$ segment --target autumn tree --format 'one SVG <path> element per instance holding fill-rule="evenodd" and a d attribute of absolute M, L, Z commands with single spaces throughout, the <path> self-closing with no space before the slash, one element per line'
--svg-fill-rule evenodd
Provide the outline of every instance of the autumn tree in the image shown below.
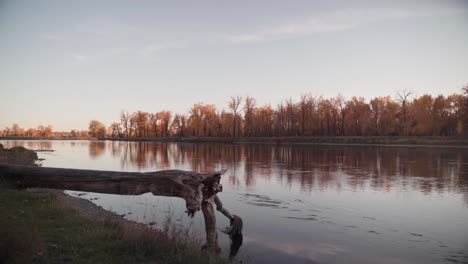
<path fill-rule="evenodd" d="M 215 131 L 217 122 L 217 118 L 216 109 L 215 105 L 211 104 L 205 104 L 203 105 L 202 105 L 200 110 L 201 112 L 202 121 L 203 133 L 202 131 L 203 136 L 210 136 L 208 137 L 215 135 Z"/>
<path fill-rule="evenodd" d="M 370 108 L 371 118 L 370 116 L 369 131 L 369 135 L 393 135 L 398 132 L 397 123 L 396 119 L 398 110 L 398 105 L 388 96 L 384 97 L 377 97 L 371 100 L 369 104 Z"/>
<path fill-rule="evenodd" d="M 463 88 L 463 94 L 456 94 L 445 97 L 441 95 L 433 98 L 430 94 L 411 99 L 412 92 L 405 90 L 398 92 L 394 100 L 389 96 L 372 98 L 369 102 L 362 97 L 353 97 L 347 101 L 341 94 L 333 98 L 316 97 L 304 93 L 297 102 L 291 98 L 282 101 L 273 109 L 270 104 L 259 107 L 253 97 L 231 97 L 228 103 L 229 111 L 218 111 L 213 104 L 196 103 L 191 107 L 188 114 L 175 114 L 173 118 L 171 111 L 162 111 L 154 113 L 139 111 L 134 113 L 122 112 L 120 116 L 120 123 L 114 123 L 110 126 L 109 133 L 114 136 L 137 137 L 141 138 L 151 137 L 185 136 L 208 137 L 223 137 L 308 136 L 382 136 L 405 135 L 439 135 L 450 136 L 468 133 L 468 86 Z M 9 128 L 3 131 L 1 135 L 14 135 L 23 134 Z M 68 133 L 56 132 L 55 136 L 64 136 Z M 42 135 L 43 128 L 39 128 L 38 135 Z M 30 130 L 26 135 L 34 135 Z"/>
<path fill-rule="evenodd" d="M 464 97 L 463 96 L 462 112 L 461 110 L 463 117 L 461 122 L 462 124 L 462 130 L 461 128 L 463 134 L 468 135 L 468 84 L 462 88 L 463 95 Z"/>
<path fill-rule="evenodd" d="M 329 135 L 334 135 L 334 128 L 336 128 L 337 118 L 337 113 L 334 113 L 333 109 L 333 105 L 329 99 L 319 98 L 318 107 L 318 112 L 320 123 L 320 135 L 331 136 Z"/>
<path fill-rule="evenodd" d="M 162 111 L 156 114 L 158 115 L 161 123 L 161 133 L 163 137 L 166 137 L 170 135 L 169 132 L 169 128 L 172 115 L 173 114 L 169 111 Z"/>
<path fill-rule="evenodd" d="M 44 134 L 45 126 L 41 125 L 40 124 L 37 128 L 37 132 L 40 137 L 44 137 Z"/>
<path fill-rule="evenodd" d="M 454 94 L 447 97 L 449 108 L 449 119 L 447 129 L 444 131 L 446 135 L 463 135 L 464 131 L 464 120 L 466 116 L 464 107 L 465 101 L 465 97 L 461 94 Z"/>
<path fill-rule="evenodd" d="M 359 136 L 364 135 L 368 127 L 369 122 L 371 113 L 370 112 L 370 108 L 363 97 L 358 98 L 354 96 L 352 99 L 347 102 L 347 107 L 349 110 L 348 115 L 349 123 L 351 130 L 353 134 Z"/>
<path fill-rule="evenodd" d="M 439 136 L 443 134 L 443 133 L 447 131 L 448 126 L 450 126 L 450 111 L 451 113 L 450 105 L 450 101 L 442 95 L 438 95 L 433 101 L 432 109 L 431 113 L 432 125 L 432 134 Z"/>
<path fill-rule="evenodd" d="M 273 136 L 273 126 L 274 112 L 273 108 L 269 105 L 265 105 L 265 106 L 260 107 L 256 110 L 255 115 L 255 120 L 254 125 L 255 135 L 260 136 Z"/>
<path fill-rule="evenodd" d="M 412 135 L 433 135 L 432 112 L 433 99 L 431 95 L 424 95 L 420 97 L 413 100 L 412 107 L 413 107 L 412 116 L 411 122 L 410 131 Z"/>
<path fill-rule="evenodd" d="M 118 137 L 119 138 L 123 137 L 122 136 L 121 127 L 120 123 L 114 122 L 113 122 L 110 127 L 111 135 L 114 138 Z"/>
<path fill-rule="evenodd" d="M 136 135 L 134 136 L 141 138 L 147 137 L 148 131 L 148 115 L 150 115 L 146 112 L 138 111 L 134 114 L 134 123 L 136 130 Z"/>
<path fill-rule="evenodd" d="M 150 113 L 148 116 L 148 120 L 149 130 L 150 130 L 153 137 L 158 137 L 158 130 L 160 122 L 160 119 L 159 121 L 160 116 L 156 113 Z"/>
<path fill-rule="evenodd" d="M 89 124 L 89 135 L 92 137 L 97 138 L 101 138 L 105 137 L 106 131 L 106 127 L 100 122 L 96 120 L 92 120 Z"/>
<path fill-rule="evenodd" d="M 37 130 L 38 129 L 30 128 L 25 132 L 25 136 L 29 137 L 33 137 L 32 138 L 37 136 L 38 135 Z"/>
<path fill-rule="evenodd" d="M 38 135 L 41 137 L 48 138 L 46 137 L 51 137 L 53 133 L 53 130 L 51 125 L 46 126 L 40 125 L 39 125 L 37 129 Z"/>
<path fill-rule="evenodd" d="M 399 131 L 398 122 L 398 115 L 399 107 L 398 103 L 393 100 L 390 96 L 386 96 L 385 98 L 384 96 L 384 107 L 381 113 L 381 119 L 379 123 L 380 136 L 381 135 L 397 135 Z"/>
<path fill-rule="evenodd" d="M 16 123 L 13 123 L 12 128 L 11 126 L 11 131 L 13 135 L 13 136 L 17 137 L 15 136 L 22 136 L 24 134 L 24 130 Z"/>
<path fill-rule="evenodd" d="M 203 103 L 196 103 L 198 104 L 194 104 L 190 110 L 190 119 L 192 134 L 194 136 L 199 136 L 203 135 L 203 114 L 202 109 Z"/>
<path fill-rule="evenodd" d="M 234 117 L 233 113 L 226 112 L 223 110 L 220 115 L 220 127 L 219 125 L 220 132 L 219 134 L 224 137 L 233 136 L 232 132 L 234 131 L 234 127 L 233 126 L 235 122 L 234 121 Z"/>
<path fill-rule="evenodd" d="M 73 130 L 70 131 L 70 137 L 73 138 L 78 138 L 79 136 L 79 132 L 78 131 L 73 129 Z"/>

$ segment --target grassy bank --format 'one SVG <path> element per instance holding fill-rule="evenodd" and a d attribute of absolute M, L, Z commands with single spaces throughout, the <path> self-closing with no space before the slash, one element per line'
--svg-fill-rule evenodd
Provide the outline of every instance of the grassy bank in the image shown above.
<path fill-rule="evenodd" d="M 172 237 L 165 233 L 143 228 L 134 229 L 122 226 L 111 220 L 93 221 L 81 215 L 77 210 L 69 208 L 61 202 L 56 193 L 45 190 L 36 189 L 32 191 L 17 190 L 6 184 L 0 184 L 0 211 L 2 215 L 0 219 L 0 263 L 221 263 L 226 262 L 217 257 L 202 255 L 198 245 Z"/>

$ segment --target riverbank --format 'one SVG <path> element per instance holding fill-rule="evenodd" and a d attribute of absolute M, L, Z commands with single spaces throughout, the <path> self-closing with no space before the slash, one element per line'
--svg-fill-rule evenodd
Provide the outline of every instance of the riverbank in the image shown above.
<path fill-rule="evenodd" d="M 191 142 L 195 143 L 200 142 L 214 142 L 231 143 L 246 144 L 257 143 L 280 144 L 326 144 L 349 145 L 468 145 L 468 138 L 456 137 L 386 137 L 380 136 L 370 137 L 348 136 L 338 136 L 334 137 L 262 137 L 240 138 L 233 139 L 231 138 L 178 138 L 176 142 Z"/>
<path fill-rule="evenodd" d="M 147 142 L 160 142 L 193 143 L 214 143 L 237 144 L 293 144 L 316 145 L 393 145 L 397 146 L 416 145 L 433 145 L 464 146 L 468 146 L 468 137 L 413 137 L 415 136 L 401 137 L 373 136 L 374 137 L 349 136 L 321 137 L 316 137 L 242 137 L 238 138 L 222 137 L 179 137 L 157 138 L 122 139 L 112 138 L 104 138 L 101 140 L 122 141 Z"/>
<path fill-rule="evenodd" d="M 66 195 L 62 191 L 41 189 L 18 190 L 4 183 L 0 183 L 0 210 L 3 216 L 0 221 L 0 263 L 64 263 L 68 262 L 77 263 L 223 263 L 227 261 L 215 256 L 203 255 L 200 251 L 200 247 L 196 241 L 192 241 L 187 237 L 181 237 L 182 234 L 165 232 L 154 229 L 146 225 L 131 222 L 101 208 L 84 199 L 76 198 Z"/>
<path fill-rule="evenodd" d="M 370 136 L 334 136 L 330 137 L 326 136 L 314 136 L 306 137 L 298 136 L 296 137 L 241 137 L 237 138 L 227 137 L 176 137 L 154 138 L 99 138 L 99 140 L 120 141 L 145 142 L 190 143 L 215 143 L 238 144 L 312 144 L 322 145 L 324 144 L 335 145 L 448 145 L 452 146 L 457 145 L 464 146 L 468 146 L 468 137 L 453 137 L 431 136 Z M 71 139 L 49 138 L 35 138 L 13 137 L 0 137 L 0 140 L 92 140 L 92 138 L 88 139 Z"/>

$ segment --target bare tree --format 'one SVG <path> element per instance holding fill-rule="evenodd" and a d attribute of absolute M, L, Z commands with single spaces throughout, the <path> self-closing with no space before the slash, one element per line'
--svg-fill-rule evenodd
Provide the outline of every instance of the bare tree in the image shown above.
<path fill-rule="evenodd" d="M 337 106 L 338 106 L 340 113 L 340 119 L 341 123 L 340 130 L 340 135 L 343 136 L 345 135 L 345 129 L 346 111 L 346 101 L 343 95 L 339 94 L 338 95 L 335 101 Z"/>
<path fill-rule="evenodd" d="M 129 138 L 129 122 L 131 117 L 130 113 L 122 111 L 120 117 L 121 124 L 124 130 L 124 132 L 126 136 L 126 138 Z"/>
<path fill-rule="evenodd" d="M 242 98 L 241 96 L 236 96 L 238 97 L 232 97 L 230 98 L 229 107 L 231 109 L 233 116 L 233 134 L 232 134 L 235 139 L 236 135 L 236 121 L 238 117 L 240 104 L 241 104 Z"/>
<path fill-rule="evenodd" d="M 172 134 L 178 136 L 184 136 L 184 134 L 186 123 L 186 117 L 185 115 L 177 114 L 174 117 L 173 121 L 172 121 L 170 129 Z"/>
<path fill-rule="evenodd" d="M 401 123 L 404 137 L 405 136 L 407 135 L 407 123 L 408 105 L 407 107 L 409 97 L 411 96 L 413 92 L 406 89 L 402 90 L 397 92 L 397 100 L 401 105 Z"/>
<path fill-rule="evenodd" d="M 245 126 L 245 133 L 248 137 L 252 136 L 253 130 L 253 121 L 254 123 L 253 117 L 256 101 L 254 98 L 250 97 L 246 97 L 245 100 L 244 110 L 245 116 L 244 114 Z"/>

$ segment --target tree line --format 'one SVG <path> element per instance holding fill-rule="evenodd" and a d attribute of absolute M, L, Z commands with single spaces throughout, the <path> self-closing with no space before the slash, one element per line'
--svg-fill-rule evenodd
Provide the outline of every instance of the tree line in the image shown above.
<path fill-rule="evenodd" d="M 142 111 L 130 112 L 122 111 L 118 120 L 107 126 L 97 120 L 90 121 L 88 130 L 72 130 L 68 132 L 53 131 L 52 126 L 41 125 L 36 128 L 23 129 L 16 123 L 0 131 L 0 136 L 7 137 L 74 138 L 105 138 L 138 139 L 177 137 L 286 137 L 333 136 L 457 136 L 468 135 L 468 84 L 458 93 L 447 96 L 440 95 L 435 97 L 427 94 L 415 98 L 412 92 L 407 90 L 400 91 L 394 96 L 377 97 L 367 101 L 364 97 L 354 97 L 347 99 L 340 95 L 329 98 L 304 94 L 297 100 L 287 99 L 274 106 L 270 104 L 258 105 L 255 98 L 236 96 L 229 99 L 226 109 L 217 109 L 214 104 L 196 103 L 184 114 L 161 111 L 153 113 Z"/>
<path fill-rule="evenodd" d="M 40 125 L 36 128 L 31 128 L 27 129 L 23 128 L 17 123 L 13 123 L 10 127 L 6 127 L 2 130 L 0 130 L 0 137 L 7 137 L 12 138 L 16 137 L 37 138 L 69 138 L 84 139 L 89 137 L 89 134 L 87 130 L 82 130 L 60 131 L 54 131 L 52 125 Z"/>
<path fill-rule="evenodd" d="M 213 104 L 195 103 L 186 114 L 174 114 L 169 111 L 162 111 L 154 113 L 139 111 L 131 113 L 122 111 L 119 120 L 107 127 L 97 120 L 91 120 L 89 128 L 90 137 L 107 137 L 129 139 L 176 137 L 258 137 L 327 136 L 458 136 L 468 134 L 468 86 L 465 86 L 462 93 L 445 96 L 441 95 L 434 97 L 428 94 L 413 98 L 412 92 L 406 90 L 398 92 L 394 98 L 389 96 L 373 98 L 369 101 L 362 97 L 353 97 L 347 100 L 341 95 L 329 98 L 307 94 L 301 96 L 299 100 L 287 99 L 274 106 L 270 104 L 258 105 L 253 97 L 231 97 L 228 103 L 228 110 L 218 109 Z"/>

